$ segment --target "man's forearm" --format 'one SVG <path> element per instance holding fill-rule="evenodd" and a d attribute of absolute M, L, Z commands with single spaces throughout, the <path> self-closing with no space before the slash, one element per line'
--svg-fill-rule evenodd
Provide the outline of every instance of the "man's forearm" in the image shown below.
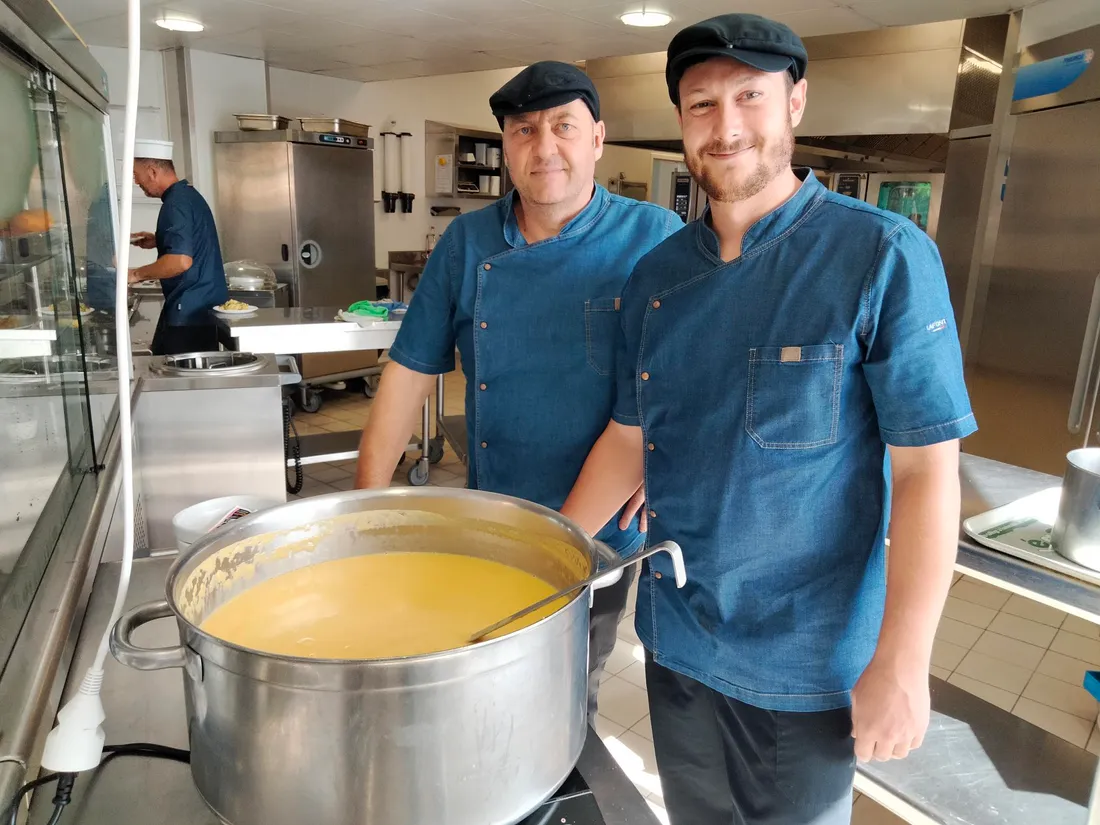
<path fill-rule="evenodd" d="M 939 455 L 925 465 L 901 472 L 895 467 L 885 613 L 875 658 L 927 669 L 935 633 L 950 586 L 957 552 L 960 509 L 957 441 L 934 447 Z"/>
<path fill-rule="evenodd" d="M 436 377 L 416 372 L 396 363 L 390 363 L 383 372 L 378 392 L 373 402 L 360 442 L 356 479 L 356 488 L 365 489 L 384 488 L 389 486 L 395 468 L 408 443 L 408 439 L 415 426 L 418 414 L 434 385 Z"/>
<path fill-rule="evenodd" d="M 627 427 L 612 421 L 592 449 L 561 511 L 563 515 L 573 520 L 586 531 L 593 535 L 600 531 L 622 508 L 642 484 L 644 475 L 644 460 L 641 428 Z"/>
<path fill-rule="evenodd" d="M 172 254 L 162 256 L 152 263 L 133 270 L 132 276 L 133 280 L 147 281 L 152 280 L 161 280 L 175 277 L 187 271 L 192 265 L 193 261 L 191 257 L 185 255 Z"/>

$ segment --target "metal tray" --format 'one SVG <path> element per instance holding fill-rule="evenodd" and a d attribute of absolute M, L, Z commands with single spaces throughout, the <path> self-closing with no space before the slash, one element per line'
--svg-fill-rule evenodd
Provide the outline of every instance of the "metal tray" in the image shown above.
<path fill-rule="evenodd" d="M 287 130 L 290 122 L 289 118 L 277 115 L 259 114 L 235 114 L 239 128 L 243 131 Z"/>
<path fill-rule="evenodd" d="M 355 137 L 369 137 L 370 126 L 339 118 L 299 117 L 303 131 L 343 134 Z"/>

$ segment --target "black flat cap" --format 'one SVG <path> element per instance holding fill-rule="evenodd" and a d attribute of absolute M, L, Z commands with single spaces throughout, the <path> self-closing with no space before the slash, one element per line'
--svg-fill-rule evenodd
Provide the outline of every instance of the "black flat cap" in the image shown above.
<path fill-rule="evenodd" d="M 489 102 L 491 110 L 503 128 L 503 117 L 556 108 L 579 98 L 585 103 L 596 121 L 600 120 L 600 108 L 598 95 L 594 86 L 586 74 L 575 66 L 557 61 L 542 61 L 528 66 L 491 96 Z"/>
<path fill-rule="evenodd" d="M 711 18 L 683 29 L 672 40 L 668 48 L 665 74 L 670 98 L 674 104 L 679 105 L 679 83 L 686 70 L 691 66 L 710 58 L 720 56 L 729 57 L 765 72 L 789 72 L 796 83 L 805 76 L 808 60 L 805 47 L 801 39 L 786 25 L 757 15 L 747 14 L 727 14 Z"/>

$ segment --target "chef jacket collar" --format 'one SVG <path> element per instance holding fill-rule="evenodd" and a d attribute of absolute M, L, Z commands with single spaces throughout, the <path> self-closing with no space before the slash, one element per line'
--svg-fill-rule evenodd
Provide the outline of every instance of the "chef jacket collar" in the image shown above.
<path fill-rule="evenodd" d="M 826 190 L 809 168 L 798 168 L 793 171 L 802 182 L 797 192 L 784 203 L 752 224 L 746 232 L 742 241 L 742 256 L 758 245 L 778 238 L 796 227 L 809 210 L 824 198 Z M 701 220 L 696 221 L 698 242 L 701 249 L 719 265 L 724 264 L 720 252 L 720 242 L 712 226 L 709 202 Z"/>
<path fill-rule="evenodd" d="M 589 228 L 603 212 L 609 203 L 610 193 L 602 186 L 594 184 L 593 194 L 588 204 L 571 220 L 563 228 L 557 237 L 546 240 L 550 241 L 559 239 L 582 232 Z M 507 216 L 504 227 L 505 240 L 515 250 L 529 245 L 519 227 L 515 211 L 515 198 L 519 196 L 514 188 L 503 199 L 503 206 Z"/>

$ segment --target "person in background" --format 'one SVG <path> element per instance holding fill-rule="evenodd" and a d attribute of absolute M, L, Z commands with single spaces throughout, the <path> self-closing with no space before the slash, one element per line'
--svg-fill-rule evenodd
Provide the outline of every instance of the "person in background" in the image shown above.
<path fill-rule="evenodd" d="M 855 761 L 899 759 L 920 745 L 930 717 L 928 674 L 934 634 L 950 584 L 959 528 L 958 440 L 975 430 L 944 271 L 934 244 L 909 219 L 827 191 L 808 169 L 792 169 L 793 135 L 807 104 L 807 51 L 789 27 L 754 15 L 728 14 L 688 27 L 671 39 L 665 78 L 680 120 L 689 171 L 710 198 L 706 214 L 647 254 L 635 268 L 622 298 L 623 334 L 614 417 L 590 455 L 562 513 L 594 531 L 646 481 L 650 541 L 673 540 L 682 545 L 688 582 L 678 591 L 664 556 L 648 559 L 640 582 L 636 628 L 647 652 L 646 676 L 656 757 L 667 811 L 672 825 L 841 825 L 850 821 Z M 884 544 L 889 524 L 891 541 L 888 572 Z"/>
<path fill-rule="evenodd" d="M 159 355 L 218 350 L 217 329 L 209 311 L 229 298 L 218 236 L 212 213 L 206 201 L 189 182 L 178 178 L 171 158 L 172 144 L 166 141 L 138 140 L 135 148 L 134 181 L 148 197 L 162 200 L 155 233 L 137 232 L 131 238 L 131 243 L 143 249 L 157 249 L 158 258 L 154 263 L 129 270 L 129 283 L 159 280 L 164 296 L 164 304 L 152 342 L 153 353 Z"/>
<path fill-rule="evenodd" d="M 569 64 L 542 61 L 525 69 L 490 97 L 490 108 L 502 126 L 503 155 L 516 189 L 486 208 L 460 216 L 449 225 L 430 256 L 393 347 L 361 439 L 357 477 L 359 488 L 388 487 L 417 413 L 434 386 L 435 376 L 454 370 L 456 344 L 467 383 L 465 396 L 469 487 L 526 499 L 556 509 L 562 505 L 587 455 L 605 425 L 612 409 L 621 288 L 638 258 L 683 225 L 674 213 L 655 205 L 614 196 L 594 182 L 595 166 L 603 151 L 604 132 L 596 89 L 584 73 Z M 589 712 L 594 717 L 599 677 L 614 645 L 632 579 L 626 574 L 617 585 L 597 592 L 591 618 Z M 636 499 L 616 521 L 611 516 L 594 531 L 620 554 L 630 555 L 643 543 Z"/>

